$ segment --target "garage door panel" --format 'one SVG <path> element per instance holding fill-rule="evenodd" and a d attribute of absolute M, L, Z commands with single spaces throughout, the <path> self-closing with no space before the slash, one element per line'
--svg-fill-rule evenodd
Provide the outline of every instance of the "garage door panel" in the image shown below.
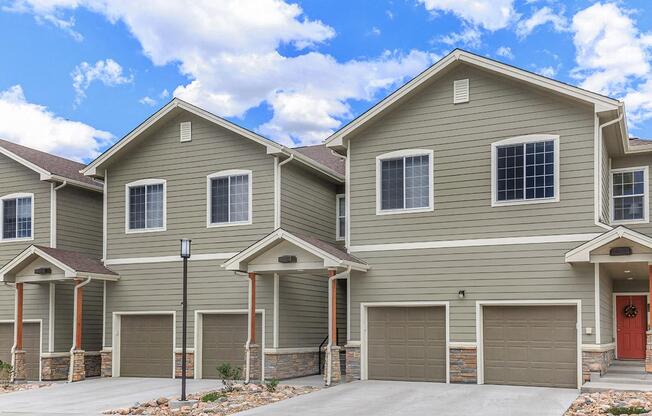
<path fill-rule="evenodd" d="M 483 311 L 484 381 L 488 384 L 504 384 L 575 388 L 577 384 L 577 355 L 576 306 L 484 306 Z"/>
<path fill-rule="evenodd" d="M 23 322 L 23 349 L 25 352 L 25 363 L 27 380 L 36 381 L 40 379 L 40 360 L 41 336 L 40 323 L 30 322 Z M 14 336 L 14 328 L 13 323 L 2 323 L 0 326 L 0 359 L 4 362 L 11 363 L 12 359 L 11 350 L 13 346 Z"/>
<path fill-rule="evenodd" d="M 446 355 L 445 346 L 445 311 L 443 307 L 370 307 L 368 311 L 368 360 L 368 375 L 370 379 L 404 380 L 419 381 L 445 381 L 445 359 Z"/>
<path fill-rule="evenodd" d="M 156 377 L 171 378 L 173 374 L 173 343 L 173 327 L 174 323 L 172 315 L 122 315 L 120 326 L 120 375 L 126 377 Z"/>

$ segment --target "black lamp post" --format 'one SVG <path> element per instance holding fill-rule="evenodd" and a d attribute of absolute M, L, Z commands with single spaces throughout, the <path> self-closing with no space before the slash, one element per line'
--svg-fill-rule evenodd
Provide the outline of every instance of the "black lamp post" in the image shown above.
<path fill-rule="evenodd" d="M 191 240 L 187 239 L 181 239 L 180 255 L 183 261 L 183 285 L 182 316 L 183 314 L 182 323 L 182 379 L 181 402 L 186 401 L 186 382 L 187 366 L 186 362 L 187 340 L 187 263 L 191 253 Z"/>

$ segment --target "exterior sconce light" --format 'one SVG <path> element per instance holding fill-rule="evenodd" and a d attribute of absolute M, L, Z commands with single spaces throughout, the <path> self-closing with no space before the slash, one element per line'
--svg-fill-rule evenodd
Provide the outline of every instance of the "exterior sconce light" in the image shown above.
<path fill-rule="evenodd" d="M 460 299 L 464 299 L 465 297 L 465 290 L 459 290 L 458 292 L 458 296 Z"/>

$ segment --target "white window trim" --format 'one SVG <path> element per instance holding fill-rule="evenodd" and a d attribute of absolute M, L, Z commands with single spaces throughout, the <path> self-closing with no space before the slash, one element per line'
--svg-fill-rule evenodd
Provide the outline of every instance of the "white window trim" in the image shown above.
<path fill-rule="evenodd" d="M 610 215 L 611 220 L 611 224 L 615 225 L 620 224 L 636 224 L 649 223 L 649 166 L 639 166 L 637 167 L 633 167 L 614 169 L 610 169 L 609 180 Z M 615 208 L 613 190 L 613 177 L 615 173 L 632 172 L 642 170 L 644 175 L 644 192 L 643 196 L 644 204 L 643 211 L 644 215 L 643 219 L 625 220 L 614 220 L 615 216 Z"/>
<path fill-rule="evenodd" d="M 167 221 L 167 181 L 163 179 L 144 179 L 128 183 L 125 186 L 125 233 L 129 234 L 153 232 L 166 231 Z M 130 229 L 129 224 L 129 192 L 130 188 L 149 185 L 155 185 L 158 184 L 163 184 L 163 226 L 154 228 Z"/>
<path fill-rule="evenodd" d="M 537 204 L 546 203 L 560 202 L 560 156 L 559 135 L 543 134 L 533 134 L 508 138 L 491 144 L 491 207 L 517 205 Z M 501 201 L 497 200 L 497 151 L 498 147 L 507 145 L 524 144 L 550 140 L 554 140 L 554 196 L 548 198 L 528 199 Z"/>
<path fill-rule="evenodd" d="M 225 170 L 213 173 L 214 174 L 207 175 L 206 186 L 206 224 L 207 228 L 223 227 L 249 225 L 253 223 L 253 173 L 251 170 L 241 169 L 234 169 L 230 170 Z M 211 223 L 211 180 L 217 178 L 232 176 L 236 176 L 238 175 L 248 175 L 248 220 L 243 221 L 216 223 Z"/>
<path fill-rule="evenodd" d="M 407 149 L 380 154 L 376 158 L 376 215 L 387 215 L 409 213 L 414 213 L 429 212 L 434 210 L 434 192 L 433 179 L 434 175 L 433 171 L 434 153 L 432 149 Z M 427 207 L 412 208 L 392 209 L 383 210 L 382 207 L 381 161 L 385 160 L 417 156 L 421 156 L 425 155 L 429 157 L 429 203 Z"/>
<path fill-rule="evenodd" d="M 336 194 L 336 207 L 335 205 L 336 213 L 336 241 L 345 241 L 345 235 L 344 236 L 340 234 L 339 220 L 344 217 L 345 223 L 345 232 L 346 234 L 346 223 L 347 219 L 346 214 L 346 205 L 344 206 L 344 213 L 345 214 L 341 215 L 339 207 L 340 207 L 340 199 L 345 198 L 345 194 Z M 345 200 L 345 205 L 346 203 L 346 198 Z"/>
<path fill-rule="evenodd" d="M 27 241 L 34 241 L 34 224 L 35 220 L 34 215 L 34 209 L 35 201 L 33 193 L 15 193 L 11 194 L 5 195 L 0 198 L 0 243 L 5 243 Z M 13 199 L 22 198 L 27 198 L 31 198 L 31 237 L 11 238 L 4 238 L 4 201 Z"/>

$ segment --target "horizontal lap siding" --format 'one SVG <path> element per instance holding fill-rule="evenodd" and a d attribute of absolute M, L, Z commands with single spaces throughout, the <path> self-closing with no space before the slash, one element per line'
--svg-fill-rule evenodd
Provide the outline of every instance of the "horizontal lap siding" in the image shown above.
<path fill-rule="evenodd" d="M 328 334 L 328 277 L 324 275 L 314 275 L 302 274 L 300 275 L 281 276 L 279 282 L 279 348 L 287 348 L 312 347 L 316 349 Z"/>
<path fill-rule="evenodd" d="M 181 346 L 182 309 L 181 305 L 182 291 L 182 262 L 168 262 L 164 263 L 110 266 L 113 270 L 120 274 L 121 278 L 118 282 L 107 282 L 107 305 L 105 326 L 107 347 L 112 344 L 112 317 L 114 312 L 149 312 L 158 311 L 163 312 L 176 311 L 177 348 Z M 195 330 L 194 319 L 195 310 L 246 310 L 248 306 L 248 277 L 221 269 L 222 260 L 208 261 L 195 261 L 191 259 L 188 268 L 188 346 L 193 347 Z M 257 309 L 264 309 L 266 322 L 266 345 L 271 347 L 273 303 L 273 278 L 265 276 L 257 278 L 257 286 L 256 297 Z"/>
<path fill-rule="evenodd" d="M 648 166 L 649 171 L 652 172 L 652 157 L 648 154 L 642 154 L 638 155 L 629 155 L 626 157 L 612 158 L 612 169 L 617 169 L 633 167 L 639 167 Z M 652 224 L 648 223 L 642 224 L 625 224 L 626 227 L 648 235 L 652 235 Z M 648 176 L 648 195 L 652 195 L 652 180 Z M 612 202 L 610 198 L 609 192 L 606 197 L 609 201 L 611 211 L 612 208 Z M 652 204 L 648 203 L 648 209 L 652 211 Z"/>
<path fill-rule="evenodd" d="M 191 238 L 193 243 L 193 254 L 208 253 L 230 253 L 239 251 L 271 232 L 274 224 L 273 185 L 273 158 L 267 155 L 264 147 L 197 117 L 184 113 L 144 138 L 129 151 L 108 168 L 108 259 L 129 257 L 178 256 L 180 238 Z M 207 214 L 207 175 L 228 169 L 248 169 L 253 171 L 253 225 L 206 228 Z M 167 179 L 167 231 L 125 234 L 125 184 L 142 179 Z M 181 121 L 192 121 L 192 142 L 179 143 L 179 125 Z"/>
<path fill-rule="evenodd" d="M 102 330 L 103 302 L 103 291 L 104 283 L 101 281 L 93 281 L 83 288 L 83 309 L 82 348 L 86 351 L 100 351 L 102 348 Z"/>
<path fill-rule="evenodd" d="M 102 193 L 84 190 L 70 186 L 67 186 L 57 191 L 57 248 L 76 251 L 95 258 L 100 258 L 102 254 L 102 233 L 103 229 L 102 220 Z"/>
<path fill-rule="evenodd" d="M 584 233 L 601 231 L 594 224 L 594 172 L 593 167 L 594 117 L 592 108 L 552 96 L 462 65 L 424 89 L 368 127 L 351 140 L 351 245 L 554 234 Z M 543 133 L 560 135 L 560 157 L 561 203 L 491 207 L 491 143 L 510 137 Z M 432 149 L 434 153 L 434 212 L 376 216 L 376 156 L 388 152 L 410 148 Z M 467 104 L 452 105 L 452 80 L 469 77 L 471 101 Z"/>
<path fill-rule="evenodd" d="M 71 349 L 73 340 L 73 326 L 74 304 L 74 288 L 73 284 L 58 283 L 55 289 L 55 327 L 54 352 L 66 352 Z"/>
<path fill-rule="evenodd" d="M 289 163 L 281 167 L 281 226 L 288 231 L 312 235 L 329 242 L 335 242 L 336 233 L 335 215 L 336 204 L 336 185 L 318 177 L 313 173 L 294 164 Z"/>
<path fill-rule="evenodd" d="M 576 243 L 546 244 L 394 251 L 365 252 L 354 253 L 372 266 L 367 273 L 354 273 L 351 283 L 351 334 L 353 341 L 360 338 L 360 304 L 364 302 L 381 302 L 450 301 L 451 341 L 464 342 L 476 341 L 476 323 L 475 309 L 477 300 L 542 300 L 581 299 L 583 326 L 594 327 L 594 274 L 593 265 L 570 265 L 564 262 L 564 254 L 575 247 Z M 584 335 L 584 343 L 595 343 L 595 336 Z M 466 299 L 458 299 L 458 290 L 466 290 Z"/>
<path fill-rule="evenodd" d="M 611 278 L 601 265 L 600 276 L 600 305 L 601 339 L 601 343 L 610 343 L 615 341 L 613 335 L 613 307 L 612 303 L 613 289 L 613 283 Z"/>

